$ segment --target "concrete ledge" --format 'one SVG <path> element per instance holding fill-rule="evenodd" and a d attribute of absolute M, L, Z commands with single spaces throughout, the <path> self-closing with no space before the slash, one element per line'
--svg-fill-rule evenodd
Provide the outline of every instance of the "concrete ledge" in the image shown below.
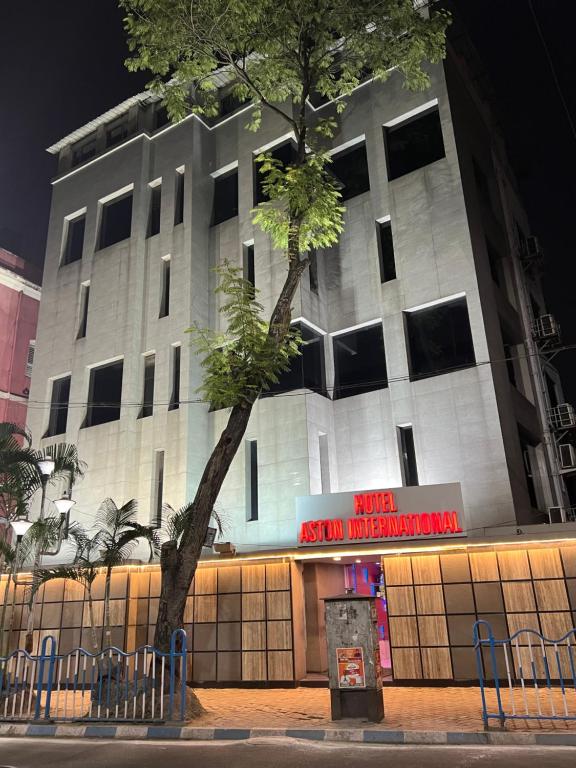
<path fill-rule="evenodd" d="M 0 723 L 0 737 L 96 738 L 122 740 L 190 740 L 201 741 L 224 740 L 247 740 L 253 738 L 289 738 L 331 742 L 347 742 L 371 744 L 466 745 L 492 745 L 496 746 L 525 745 L 576 746 L 576 732 L 541 732 L 509 731 L 482 732 L 408 731 L 388 730 L 381 728 L 364 729 L 360 728 L 295 729 L 218 727 L 203 727 L 167 725 L 130 724 L 32 723 Z"/>

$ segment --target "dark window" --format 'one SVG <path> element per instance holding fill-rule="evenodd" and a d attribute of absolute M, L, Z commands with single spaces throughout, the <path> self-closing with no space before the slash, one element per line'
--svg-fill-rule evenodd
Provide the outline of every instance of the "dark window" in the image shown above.
<path fill-rule="evenodd" d="M 147 237 L 151 237 L 157 235 L 160 231 L 161 201 L 161 194 L 162 188 L 160 183 L 150 187 L 149 211 L 147 233 Z"/>
<path fill-rule="evenodd" d="M 95 156 L 96 154 L 96 137 L 95 134 L 90 137 L 76 144 L 73 149 L 72 160 L 72 165 L 75 166 L 80 164 Z"/>
<path fill-rule="evenodd" d="M 324 345 L 323 337 L 304 324 L 296 324 L 292 326 L 300 331 L 302 342 L 300 349 L 301 354 L 292 358 L 290 368 L 280 375 L 278 383 L 271 386 L 268 394 L 278 394 L 300 389 L 308 389 L 326 395 Z"/>
<path fill-rule="evenodd" d="M 247 484 L 247 521 L 258 521 L 258 467 L 257 444 L 257 440 L 246 440 Z"/>
<path fill-rule="evenodd" d="M 503 283 L 502 267 L 501 256 L 491 243 L 490 241 L 486 240 L 486 246 L 490 270 L 493 281 L 501 288 Z"/>
<path fill-rule="evenodd" d="M 128 124 L 126 118 L 116 122 L 109 127 L 106 132 L 106 147 L 111 147 L 128 137 Z"/>
<path fill-rule="evenodd" d="M 164 451 L 155 451 L 154 470 L 154 484 L 152 498 L 152 524 L 156 527 L 161 527 L 162 523 L 163 490 L 164 470 Z"/>
<path fill-rule="evenodd" d="M 378 249 L 381 283 L 387 282 L 396 279 L 396 271 L 394 251 L 391 225 L 391 221 L 377 222 L 378 232 L 377 231 L 378 244 Z"/>
<path fill-rule="evenodd" d="M 174 225 L 177 225 L 183 222 L 184 216 L 184 173 L 177 170 L 175 180 L 175 198 L 174 221 Z"/>
<path fill-rule="evenodd" d="M 70 375 L 53 381 L 52 388 L 50 410 L 48 429 L 45 435 L 47 437 L 63 434 L 66 432 L 71 380 Z"/>
<path fill-rule="evenodd" d="M 238 170 L 216 177 L 214 181 L 214 197 L 212 219 L 212 224 L 216 225 L 225 221 L 238 215 Z"/>
<path fill-rule="evenodd" d="M 389 180 L 395 179 L 445 157 L 445 152 L 438 109 L 422 114 L 406 122 L 385 129 Z"/>
<path fill-rule="evenodd" d="M 161 266 L 162 273 L 161 278 L 161 296 L 159 317 L 162 318 L 169 315 L 170 303 L 170 290 L 171 268 L 171 264 L 170 259 L 163 259 Z"/>
<path fill-rule="evenodd" d="M 398 427 L 400 452 L 401 456 L 402 470 L 402 478 L 404 486 L 419 486 L 413 433 L 413 429 L 410 425 L 403 427 Z"/>
<path fill-rule="evenodd" d="M 517 387 L 517 382 L 515 366 L 514 361 L 516 354 L 515 350 L 515 346 L 505 342 L 503 346 L 508 377 L 510 382 L 513 386 Z"/>
<path fill-rule="evenodd" d="M 476 364 L 475 359 L 466 300 L 462 298 L 452 301 L 443 303 L 421 310 L 405 313 L 408 336 L 411 378 L 414 379 L 443 373 Z"/>
<path fill-rule="evenodd" d="M 293 142 L 289 141 L 274 148 L 267 153 L 273 158 L 281 162 L 283 168 L 294 162 L 296 157 L 296 148 Z M 255 158 L 254 163 L 254 206 L 269 199 L 264 190 L 263 186 L 265 179 L 265 175 L 260 172 L 260 164 Z"/>
<path fill-rule="evenodd" d="M 540 306 L 533 294 L 530 294 L 530 305 L 533 318 L 534 320 L 540 317 L 542 313 Z"/>
<path fill-rule="evenodd" d="M 221 98 L 220 103 L 219 116 L 223 117 L 230 114 L 249 102 L 250 98 L 240 98 L 233 93 L 229 93 Z"/>
<path fill-rule="evenodd" d="M 172 346 L 172 386 L 169 406 L 169 410 L 178 409 L 180 404 L 180 383 L 181 361 L 181 349 L 180 345 Z"/>
<path fill-rule="evenodd" d="M 310 291 L 318 295 L 318 261 L 317 252 L 315 248 L 311 248 L 308 253 L 309 263 L 309 281 Z"/>
<path fill-rule="evenodd" d="M 93 426 L 120 419 L 123 367 L 123 361 L 91 369 L 90 375 L 88 406 L 84 427 Z"/>
<path fill-rule="evenodd" d="M 356 395 L 383 388 L 388 387 L 382 324 L 371 326 L 335 336 L 333 340 L 335 375 L 335 384 L 334 395 L 335 399 Z"/>
<path fill-rule="evenodd" d="M 545 381 L 548 395 L 549 403 L 551 407 L 556 407 L 559 403 L 558 392 L 557 387 L 555 382 L 549 374 L 545 371 Z"/>
<path fill-rule="evenodd" d="M 142 405 L 139 416 L 141 418 L 151 416 L 153 413 L 154 387 L 155 371 L 155 354 L 151 354 L 144 357 L 144 369 L 143 396 Z"/>
<path fill-rule="evenodd" d="M 537 509 L 538 503 L 535 482 L 535 473 L 534 468 L 536 465 L 536 458 L 534 454 L 534 448 L 532 441 L 519 426 L 519 437 L 522 455 L 523 466 L 527 490 L 532 508 Z"/>
<path fill-rule="evenodd" d="M 243 244 L 243 278 L 253 286 L 255 286 L 255 273 L 254 250 L 254 244 Z"/>
<path fill-rule="evenodd" d="M 62 264 L 65 265 L 82 259 L 83 248 L 85 228 L 85 214 L 74 219 L 68 220 L 66 224 L 66 240 L 63 255 Z"/>
<path fill-rule="evenodd" d="M 166 125 L 170 122 L 167 109 L 165 106 L 160 104 L 154 111 L 154 116 L 153 125 L 154 131 Z"/>
<path fill-rule="evenodd" d="M 100 229 L 99 248 L 102 249 L 126 239 L 130 237 L 131 233 L 132 205 L 132 193 L 103 204 L 102 211 Z"/>
<path fill-rule="evenodd" d="M 477 160 L 473 157 L 473 168 L 474 178 L 479 197 L 482 203 L 488 207 L 491 207 L 491 197 L 488 179 L 486 175 Z"/>
<path fill-rule="evenodd" d="M 77 338 L 80 339 L 86 337 L 89 301 L 90 289 L 90 284 L 84 284 L 81 286 L 80 301 L 80 307 L 78 331 Z"/>
<path fill-rule="evenodd" d="M 344 201 L 370 190 L 368 166 L 365 143 L 362 142 L 354 146 L 332 156 L 332 163 L 328 166 L 342 186 L 341 190 L 342 200 Z"/>
<path fill-rule="evenodd" d="M 523 230 L 516 221 L 516 230 L 519 252 L 520 258 L 525 258 L 527 254 L 527 239 L 525 234 Z"/>

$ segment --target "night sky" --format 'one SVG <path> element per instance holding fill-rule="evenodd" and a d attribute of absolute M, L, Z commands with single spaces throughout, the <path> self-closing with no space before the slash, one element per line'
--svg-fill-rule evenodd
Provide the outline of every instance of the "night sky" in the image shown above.
<path fill-rule="evenodd" d="M 16 251 L 38 265 L 43 260 L 50 201 L 50 179 L 54 171 L 54 160 L 44 148 L 146 86 L 146 74 L 130 75 L 122 65 L 127 53 L 121 19 L 115 0 L 59 0 L 55 3 L 3 3 L 0 13 L 0 73 L 2 86 L 0 116 L 0 228 L 16 232 Z M 530 11 L 530 0 L 459 0 L 472 37 L 490 75 L 496 96 L 496 107 L 507 137 L 510 159 L 517 174 L 534 232 L 538 235 L 546 254 L 545 288 L 548 306 L 562 324 L 564 344 L 576 343 L 574 221 L 576 217 L 576 139 L 555 84 L 547 56 Z M 570 116 L 576 123 L 576 49 L 573 32 L 576 25 L 576 4 L 565 0 L 532 0 Z M 563 376 L 567 398 L 576 403 L 576 350 L 562 352 L 556 360 Z M 3 233 L 0 240 L 10 239 Z"/>

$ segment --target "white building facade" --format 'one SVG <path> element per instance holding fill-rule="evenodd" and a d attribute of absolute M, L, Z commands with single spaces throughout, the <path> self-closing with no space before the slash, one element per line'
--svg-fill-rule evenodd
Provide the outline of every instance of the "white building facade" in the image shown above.
<path fill-rule="evenodd" d="M 278 392 L 258 401 L 217 503 L 226 539 L 246 553 L 297 545 L 296 498 L 305 496 L 417 485 L 460 484 L 467 534 L 480 536 L 487 527 L 542 521 L 548 507 L 565 504 L 546 443 L 544 411 L 530 351 L 533 319 L 545 311 L 539 286 L 524 266 L 522 243 L 531 233 L 489 116 L 470 86 L 465 63 L 452 49 L 445 64 L 431 67 L 431 88 L 418 94 L 406 91 L 396 73 L 384 84 L 367 81 L 351 95 L 333 143 L 334 171 L 342 184 L 346 207 L 345 228 L 337 247 L 316 254 L 313 273 L 305 273 L 292 310 L 308 344 Z M 247 112 L 242 106 L 209 123 L 194 115 L 172 126 L 149 94 L 138 95 L 57 143 L 48 151 L 58 155 L 30 399 L 46 405 L 30 411 L 28 425 L 40 446 L 64 440 L 75 443 L 89 470 L 74 490 L 74 517 L 87 526 L 103 498 L 138 499 L 142 523 L 157 521 L 162 501 L 177 507 L 192 499 L 206 460 L 227 418 L 226 411 L 210 412 L 196 392 L 203 373 L 186 331 L 190 326 L 219 327 L 213 268 L 227 260 L 244 268 L 268 314 L 284 280 L 285 258 L 252 222 L 257 177 L 254 160 L 263 148 L 289 152 L 290 137 L 275 116 L 266 115 L 258 133 L 246 131 Z M 328 104 L 315 107 L 322 116 L 334 108 Z"/>

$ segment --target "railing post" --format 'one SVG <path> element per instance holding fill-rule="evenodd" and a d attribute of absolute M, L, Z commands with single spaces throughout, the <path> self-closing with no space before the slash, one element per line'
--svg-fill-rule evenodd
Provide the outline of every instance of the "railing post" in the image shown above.
<path fill-rule="evenodd" d="M 41 697 L 46 661 L 48 661 L 48 672 L 46 702 L 44 709 L 44 719 L 50 719 L 50 709 L 53 678 L 53 673 L 55 658 L 55 646 L 56 642 L 54 636 L 47 636 L 43 639 L 38 660 L 35 710 L 34 719 L 40 719 Z M 47 654 L 47 647 L 49 641 L 50 643 L 50 655 Z"/>
<path fill-rule="evenodd" d="M 181 665 L 181 671 L 180 694 L 181 698 L 179 712 L 180 710 L 180 720 L 184 720 L 185 704 L 186 681 L 185 666 L 187 649 L 186 644 L 186 634 L 184 629 L 177 629 L 172 633 L 170 645 L 170 671 L 169 694 L 169 720 L 173 719 L 175 687 L 176 687 L 176 664 L 178 657 L 185 661 Z M 179 637 L 181 649 L 177 650 L 177 641 Z"/>
<path fill-rule="evenodd" d="M 489 634 L 488 641 L 489 639 L 490 654 L 493 671 L 499 718 L 501 727 L 504 728 L 505 722 L 505 715 L 502 707 L 500 687 L 496 656 L 495 651 L 495 641 L 491 626 L 488 622 L 486 622 Z"/>
<path fill-rule="evenodd" d="M 485 729 L 488 729 L 488 718 L 484 682 L 484 667 L 482 653 L 482 642 L 479 635 L 479 627 L 482 621 L 475 621 L 473 628 L 473 639 L 476 655 L 476 659 L 481 696 L 482 706 L 482 717 Z"/>

